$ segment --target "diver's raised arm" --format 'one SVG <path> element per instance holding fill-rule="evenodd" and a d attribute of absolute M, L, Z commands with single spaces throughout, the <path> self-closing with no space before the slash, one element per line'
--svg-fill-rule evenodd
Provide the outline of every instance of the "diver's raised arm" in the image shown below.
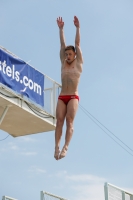
<path fill-rule="evenodd" d="M 62 19 L 62 17 L 58 17 L 60 18 L 57 18 L 57 24 L 59 28 L 60 43 L 61 47 L 60 48 L 60 58 L 62 62 L 63 62 L 63 61 L 65 58 L 65 46 L 66 48 L 64 33 L 63 27 L 64 29 L 64 23 Z"/>
<path fill-rule="evenodd" d="M 80 42 L 80 25 L 79 20 L 75 15 L 74 18 L 74 24 L 76 28 L 75 44 L 75 45 L 77 57 L 77 61 L 78 60 L 81 62 L 83 62 L 82 51 L 81 53 Z"/>

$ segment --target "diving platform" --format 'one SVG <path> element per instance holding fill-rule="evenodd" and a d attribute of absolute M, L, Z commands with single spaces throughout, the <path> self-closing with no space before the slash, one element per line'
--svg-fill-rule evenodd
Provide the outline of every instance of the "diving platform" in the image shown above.
<path fill-rule="evenodd" d="M 41 105 L 28 98 L 23 93 L 19 93 L 15 91 L 7 85 L 3 83 L 0 78 L 0 129 L 8 133 L 14 137 L 22 136 L 27 135 L 45 132 L 51 131 L 55 130 L 56 122 L 56 117 L 55 115 L 57 99 L 60 91 L 61 85 L 56 82 L 49 77 L 44 74 L 43 73 L 44 79 L 44 84 L 43 91 L 44 95 L 43 102 L 44 100 L 43 105 Z M 17 58 L 19 58 L 13 54 L 4 48 L 0 46 L 0 49 L 5 52 L 9 55 L 14 57 L 15 56 L 15 60 Z M 8 68 L 7 70 L 8 76 L 9 74 L 11 79 L 11 70 L 7 65 L 4 70 L 4 67 L 2 72 L 6 72 L 6 68 Z M 29 86 L 31 90 L 32 84 L 31 79 L 30 79 Z M 28 78 L 25 82 L 26 84 L 27 82 Z M 1 74 L 1 67 L 2 69 L 1 65 L 0 72 Z M 5 61 L 0 61 L 1 63 Z M 5 73 L 4 76 L 6 75 Z"/>

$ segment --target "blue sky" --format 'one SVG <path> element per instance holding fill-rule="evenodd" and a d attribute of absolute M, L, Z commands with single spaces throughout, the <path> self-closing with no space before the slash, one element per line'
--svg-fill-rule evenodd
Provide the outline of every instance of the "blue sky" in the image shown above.
<path fill-rule="evenodd" d="M 59 0 L 16 0 L 10 1 L 0 0 L 0 22 L 1 26 L 0 37 L 0 44 L 27 62 L 31 59 L 30 64 L 43 73 L 60 83 L 59 37 L 59 33 L 56 21 L 57 16 L 62 16 L 65 22 L 64 32 L 65 31 L 66 44 L 74 44 L 75 32 L 75 28 L 73 24 L 73 19 L 74 15 L 78 16 L 81 24 L 81 44 L 84 60 L 83 71 L 79 86 L 80 104 L 84 107 L 118 137 L 130 147 L 133 148 L 133 70 L 133 1 L 129 0 L 92 0 L 65 1 Z M 94 200 L 104 200 L 104 195 L 103 188 L 104 182 L 108 182 L 133 192 L 133 175 L 132 171 L 133 167 L 133 157 L 126 152 L 112 140 L 82 112 L 79 107 L 74 126 L 74 134 L 68 152 L 67 157 L 59 161 L 54 160 L 53 156 L 54 150 L 54 132 L 49 132 L 23 137 L 16 138 L 10 137 L 0 143 L 0 198 L 4 195 L 10 196 L 22 200 L 34 200 L 40 198 L 40 191 L 44 190 L 72 200 L 85 200 L 89 199 Z M 5 138 L 8 134 L 0 130 L 0 139 Z M 63 137 L 61 146 L 64 142 L 64 135 Z"/>

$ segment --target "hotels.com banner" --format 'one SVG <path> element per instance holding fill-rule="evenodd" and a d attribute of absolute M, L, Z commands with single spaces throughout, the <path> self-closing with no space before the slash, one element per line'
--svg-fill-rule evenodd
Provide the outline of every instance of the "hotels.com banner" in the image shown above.
<path fill-rule="evenodd" d="M 29 65 L 20 59 L 10 54 L 9 54 L 1 49 L 0 50 L 0 82 L 5 85 L 7 86 L 16 92 L 25 96 L 31 100 L 42 106 L 44 106 L 44 75 L 39 72 Z"/>

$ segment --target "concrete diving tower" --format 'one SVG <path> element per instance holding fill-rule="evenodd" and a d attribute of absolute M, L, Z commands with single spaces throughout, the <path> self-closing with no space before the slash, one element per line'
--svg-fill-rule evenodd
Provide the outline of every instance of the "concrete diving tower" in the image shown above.
<path fill-rule="evenodd" d="M 43 74 L 45 82 L 44 87 L 44 106 L 40 106 L 40 105 L 30 100 L 25 96 L 14 91 L 6 85 L 0 82 L 0 129 L 8 133 L 14 137 L 22 136 L 44 132 L 52 131 L 55 130 L 56 122 L 56 117 L 55 115 L 57 99 L 60 91 L 61 85 L 56 82 L 47 76 Z M 4 48 L 0 46 L 0 49 L 5 52 L 11 55 L 16 56 Z M 8 73 L 9 75 L 9 71 L 8 69 Z"/>

